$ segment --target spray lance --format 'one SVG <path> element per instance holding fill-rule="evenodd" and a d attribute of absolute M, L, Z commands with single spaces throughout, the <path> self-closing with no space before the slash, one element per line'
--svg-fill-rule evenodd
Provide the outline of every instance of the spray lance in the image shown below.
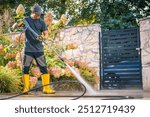
<path fill-rule="evenodd" d="M 76 74 L 76 70 L 75 72 L 74 69 L 68 65 L 60 55 L 53 49 L 52 48 L 53 53 L 54 51 L 55 53 L 58 57 L 67 67 L 77 79 L 80 83 L 84 84 L 85 88 L 86 86 L 87 92 L 88 92 L 92 94 L 92 95 L 97 93 L 95 91 L 81 76 L 77 73 Z M 36 33 L 30 26 L 28 22 L 24 19 L 23 20 L 25 28 L 26 29 L 30 30 L 36 37 L 37 39 L 38 40 L 42 42 L 49 47 L 48 42 L 47 44 L 43 36 Z"/>

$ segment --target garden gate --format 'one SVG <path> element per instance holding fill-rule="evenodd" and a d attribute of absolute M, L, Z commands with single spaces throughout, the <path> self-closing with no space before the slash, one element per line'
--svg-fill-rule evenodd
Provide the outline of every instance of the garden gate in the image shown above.
<path fill-rule="evenodd" d="M 113 30 L 107 31 L 100 33 L 102 34 L 100 39 L 101 49 L 101 88 L 104 89 L 121 89 L 138 88 L 142 88 L 142 84 L 141 65 L 141 61 L 140 44 L 140 40 L 139 29 L 131 28 L 133 29 L 129 29 Z"/>

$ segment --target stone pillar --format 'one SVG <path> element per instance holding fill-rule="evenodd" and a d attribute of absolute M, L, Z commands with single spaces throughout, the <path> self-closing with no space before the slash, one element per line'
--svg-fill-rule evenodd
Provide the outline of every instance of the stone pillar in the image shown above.
<path fill-rule="evenodd" d="M 142 65 L 142 73 L 143 85 L 143 89 L 146 90 L 150 90 L 150 17 L 146 17 L 148 18 L 144 18 L 140 20 L 140 33 L 141 49 Z"/>

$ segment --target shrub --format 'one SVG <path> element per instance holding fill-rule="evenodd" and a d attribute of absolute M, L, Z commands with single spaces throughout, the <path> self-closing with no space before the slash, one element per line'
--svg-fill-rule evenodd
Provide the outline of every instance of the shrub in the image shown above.
<path fill-rule="evenodd" d="M 90 84 L 93 86 L 97 83 L 97 79 L 99 79 L 97 75 L 95 70 L 91 68 L 85 63 L 79 61 L 75 61 L 67 60 L 67 63 L 80 75 Z M 62 81 L 66 80 L 73 81 L 77 80 L 77 79 L 70 71 L 66 66 L 66 68 L 54 67 L 50 67 L 49 70 L 50 76 L 51 74 L 52 81 Z M 81 85 L 78 83 L 59 83 L 61 84 L 54 85 L 55 90 L 82 90 Z"/>
<path fill-rule="evenodd" d="M 96 84 L 96 79 L 94 78 L 98 77 L 96 73 L 95 69 L 90 68 L 87 64 L 79 61 L 75 61 L 74 66 L 80 70 L 80 73 L 83 78 L 85 78 L 86 82 L 87 81 L 92 85 Z"/>
<path fill-rule="evenodd" d="M 5 45 L 6 46 L 8 43 L 9 45 L 9 37 L 8 36 L 4 36 L 0 35 L 0 65 L 4 65 L 3 66 L 6 64 L 6 60 L 4 58 L 5 53 L 6 49 Z"/>
<path fill-rule="evenodd" d="M 0 66 L 0 93 L 14 93 L 21 92 L 22 88 L 21 76 L 18 74 L 18 71 L 12 69 L 8 69 L 10 68 Z"/>
<path fill-rule="evenodd" d="M 5 45 L 9 44 L 9 36 L 6 36 L 0 35 L 0 44 Z"/>

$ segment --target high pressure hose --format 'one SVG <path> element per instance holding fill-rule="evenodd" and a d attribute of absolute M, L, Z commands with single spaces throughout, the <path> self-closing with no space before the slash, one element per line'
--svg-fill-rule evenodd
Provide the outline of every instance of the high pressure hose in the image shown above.
<path fill-rule="evenodd" d="M 67 83 L 78 83 L 82 86 L 83 90 L 83 93 L 79 96 L 76 97 L 70 100 L 76 100 L 84 96 L 86 92 L 86 87 L 84 85 L 77 81 L 65 80 L 63 81 L 59 81 L 50 83 L 50 84 L 38 86 L 38 87 L 33 88 L 26 92 L 21 92 L 15 95 L 2 98 L 0 98 L 0 100 L 6 100 L 18 97 L 23 95 L 32 91 L 35 91 L 44 87 L 45 86 L 46 86 L 54 84 Z"/>

